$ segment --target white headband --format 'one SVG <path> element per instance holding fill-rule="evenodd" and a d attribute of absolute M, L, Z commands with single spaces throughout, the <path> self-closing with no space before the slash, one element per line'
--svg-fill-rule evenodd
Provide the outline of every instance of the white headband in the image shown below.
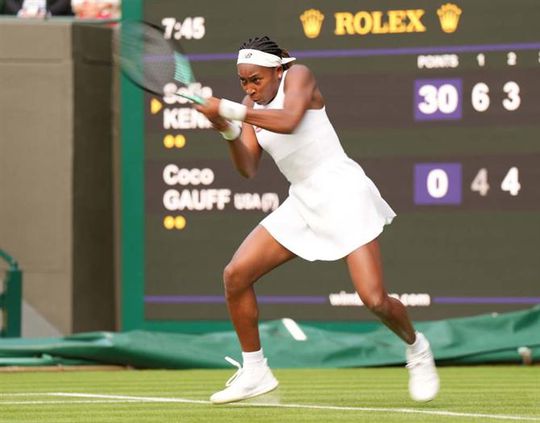
<path fill-rule="evenodd" d="M 293 57 L 285 58 L 278 57 L 279 56 L 254 49 L 241 49 L 238 55 L 237 64 L 245 63 L 250 64 L 266 67 L 278 67 L 293 61 L 297 59 Z"/>

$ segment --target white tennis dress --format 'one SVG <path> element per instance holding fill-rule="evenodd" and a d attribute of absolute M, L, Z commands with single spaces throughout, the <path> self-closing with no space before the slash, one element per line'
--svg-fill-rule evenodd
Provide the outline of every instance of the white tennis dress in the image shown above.
<path fill-rule="evenodd" d="M 277 209 L 260 222 L 282 246 L 308 261 L 320 260 L 337 260 L 347 255 L 357 248 L 376 238 L 382 231 L 385 224 L 389 224 L 396 215 L 380 194 L 374 183 L 366 175 L 360 166 L 346 155 L 324 108 L 307 110 L 300 123 L 292 134 L 279 134 L 260 128 L 255 128 L 258 141 L 261 147 L 271 155 L 280 170 L 290 183 L 289 196 Z M 276 97 L 267 105 L 254 105 L 254 109 L 283 109 L 284 99 L 284 81 L 288 72 L 284 72 Z"/>

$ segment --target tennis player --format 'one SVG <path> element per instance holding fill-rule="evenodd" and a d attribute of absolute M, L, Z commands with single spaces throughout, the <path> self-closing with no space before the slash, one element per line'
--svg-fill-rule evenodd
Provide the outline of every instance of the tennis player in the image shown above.
<path fill-rule="evenodd" d="M 399 300 L 389 297 L 383 284 L 380 252 L 377 237 L 396 215 L 358 164 L 347 156 L 326 113 L 324 100 L 312 72 L 304 65 L 291 63 L 296 59 L 267 37 L 251 38 L 243 44 L 238 54 L 237 70 L 241 86 L 246 94 L 242 104 L 213 97 L 195 108 L 205 115 L 228 142 L 233 163 L 240 174 L 249 178 L 255 175 L 263 150 L 270 154 L 280 170 L 290 183 L 289 195 L 279 208 L 262 220 L 243 242 L 223 272 L 227 306 L 243 351 L 243 364 L 222 390 L 212 395 L 211 402 L 218 404 L 242 400 L 269 392 L 278 386 L 278 382 L 271 372 L 261 346 L 258 328 L 258 308 L 253 286 L 258 279 L 276 267 L 296 257 L 311 261 L 345 259 L 354 286 L 363 303 L 391 330 L 405 342 L 410 394 L 415 401 L 432 401 L 439 389 L 439 381 L 429 343 L 421 333 L 415 332 L 404 306 Z"/>

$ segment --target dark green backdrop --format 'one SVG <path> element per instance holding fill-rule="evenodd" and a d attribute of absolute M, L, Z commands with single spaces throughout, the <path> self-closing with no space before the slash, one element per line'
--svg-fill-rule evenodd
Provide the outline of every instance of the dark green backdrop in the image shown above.
<path fill-rule="evenodd" d="M 540 107 L 540 32 L 537 25 L 540 13 L 536 0 L 459 2 L 461 14 L 455 33 L 443 33 L 437 11 L 446 1 L 278 1 L 274 2 L 149 0 L 124 4 L 125 18 L 140 18 L 172 28 L 171 36 L 178 36 L 192 60 L 195 74 L 203 87 L 211 87 L 214 95 L 238 101 L 243 97 L 237 81 L 234 56 L 240 44 L 250 36 L 268 34 L 314 71 L 326 101 L 327 111 L 348 154 L 360 163 L 399 215 L 381 236 L 387 289 L 407 301 L 412 318 L 420 320 L 515 310 L 540 302 L 537 276 L 540 272 L 538 246 L 540 242 L 540 153 L 538 111 Z M 281 203 L 286 198 L 287 184 L 267 157 L 257 178 L 248 182 L 235 173 L 228 161 L 226 145 L 211 129 L 189 128 L 195 121 L 184 103 L 159 98 L 160 110 L 151 110 L 152 99 L 124 80 L 122 84 L 123 194 L 122 267 L 123 329 L 205 330 L 228 326 L 221 281 L 221 271 L 245 235 L 267 214 L 261 211 L 236 210 L 232 201 L 222 210 L 166 210 L 162 197 L 170 189 L 197 195 L 208 189 L 230 190 L 232 196 L 238 193 L 277 194 Z M 329 294 L 353 293 L 344 262 L 310 263 L 298 259 L 273 272 L 257 284 L 263 320 L 285 317 L 337 326 L 360 321 L 369 327 L 372 316 L 361 306 L 331 306 Z M 450 185 L 460 193 L 458 201 L 425 204 L 415 199 L 423 183 L 414 179 L 418 164 L 436 168 L 450 164 L 459 168 L 459 180 L 450 175 Z M 418 117 L 418 86 L 448 82 L 458 95 L 459 117 L 437 113 Z M 382 17 L 378 31 L 373 23 L 375 33 L 336 35 L 336 13 L 356 15 L 360 12 Z M 162 171 L 170 163 L 187 170 L 210 168 L 215 178 L 209 185 L 165 185 Z M 424 11 L 408 12 L 421 17 L 419 26 L 404 18 L 404 27 L 423 32 L 383 33 L 394 10 Z M 299 17 L 309 9 L 318 9 L 325 17 L 318 37 L 307 39 Z M 500 187 L 511 168 L 516 168 L 520 186 L 516 196 Z M 481 169 L 487 170 L 489 189 L 484 197 L 470 187 Z M 487 85 L 490 104 L 486 111 L 475 110 L 480 82 Z M 165 217 L 186 219 L 184 229 L 165 229 Z M 166 137 L 186 140 L 182 148 L 166 148 L 163 142 Z M 419 67 L 421 60 L 447 62 L 444 67 Z M 440 89 L 441 108 L 452 102 Z"/>

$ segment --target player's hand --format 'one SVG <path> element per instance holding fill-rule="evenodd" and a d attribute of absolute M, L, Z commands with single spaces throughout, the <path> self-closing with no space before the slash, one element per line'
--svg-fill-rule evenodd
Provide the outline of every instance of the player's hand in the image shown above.
<path fill-rule="evenodd" d="M 195 109 L 206 116 L 211 122 L 218 121 L 218 119 L 223 119 L 219 114 L 219 107 L 220 99 L 215 97 L 210 97 L 206 99 L 204 104 L 200 105 L 195 105 Z"/>
<path fill-rule="evenodd" d="M 215 118 L 209 119 L 214 129 L 221 132 L 226 130 L 228 127 L 228 121 L 220 116 L 218 116 Z"/>

